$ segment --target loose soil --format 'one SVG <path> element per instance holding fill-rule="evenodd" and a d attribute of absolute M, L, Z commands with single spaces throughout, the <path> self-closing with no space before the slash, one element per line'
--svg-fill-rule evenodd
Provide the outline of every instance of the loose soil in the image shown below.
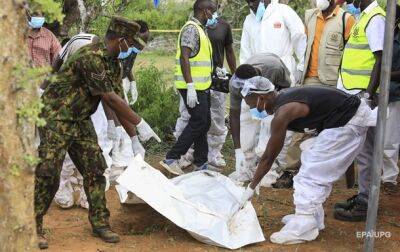
<path fill-rule="evenodd" d="M 107 244 L 91 235 L 91 228 L 87 218 L 87 210 L 77 207 L 72 209 L 64 210 L 53 204 L 45 218 L 45 226 L 48 233 L 50 248 L 46 251 L 84 251 L 97 252 L 120 251 L 218 251 L 223 249 L 201 243 L 193 238 L 184 230 L 178 227 L 147 205 L 142 204 L 138 205 L 121 206 L 117 194 L 113 188 L 107 192 L 108 207 L 111 213 L 111 228 L 120 235 L 121 242 L 117 244 Z M 247 246 L 240 250 L 250 251 L 362 251 L 363 240 L 356 237 L 356 232 L 362 232 L 365 228 L 365 223 L 354 223 L 338 221 L 333 218 L 333 206 L 335 202 L 344 200 L 351 196 L 355 193 L 355 189 L 346 189 L 344 181 L 342 180 L 336 183 L 331 195 L 324 206 L 326 216 L 325 220 L 326 228 L 321 232 L 317 240 L 305 244 L 285 246 L 269 243 L 269 236 L 274 232 L 279 231 L 283 225 L 280 221 L 282 217 L 293 212 L 292 190 L 263 188 L 259 197 L 253 200 L 266 241 L 261 243 Z M 400 196 L 389 196 L 382 193 L 380 199 L 380 207 L 378 215 L 377 231 L 390 232 L 391 237 L 374 239 L 376 251 L 400 251 Z M 149 163 L 155 167 L 161 169 L 157 163 L 162 159 L 159 155 L 150 157 Z M 228 161 L 228 166 L 232 167 L 232 157 Z M 230 170 L 224 170 L 225 175 Z"/>

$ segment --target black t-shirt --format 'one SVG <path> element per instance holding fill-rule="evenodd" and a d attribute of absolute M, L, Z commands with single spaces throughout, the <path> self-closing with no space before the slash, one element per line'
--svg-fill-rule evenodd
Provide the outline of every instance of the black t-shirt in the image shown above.
<path fill-rule="evenodd" d="M 207 33 L 212 45 L 213 53 L 213 63 L 214 67 L 223 67 L 224 61 L 225 51 L 225 47 L 233 43 L 232 33 L 230 25 L 222 19 L 218 19 L 218 24 L 214 27 L 207 27 Z"/>
<path fill-rule="evenodd" d="M 275 111 L 285 104 L 292 102 L 298 102 L 306 104 L 310 109 L 309 114 L 305 117 L 296 119 L 289 123 L 288 129 L 297 132 L 302 132 L 315 131 L 318 133 L 325 129 L 341 127 L 347 124 L 357 111 L 361 101 L 357 96 L 351 95 L 335 88 L 323 86 L 307 86 L 305 87 L 300 87 L 288 88 L 281 91 L 276 100 Z"/>

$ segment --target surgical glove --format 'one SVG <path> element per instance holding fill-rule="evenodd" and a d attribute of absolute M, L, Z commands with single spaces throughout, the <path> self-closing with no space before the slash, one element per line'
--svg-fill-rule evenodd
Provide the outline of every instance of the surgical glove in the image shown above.
<path fill-rule="evenodd" d="M 122 80 L 122 84 L 124 95 L 125 100 L 128 102 L 128 97 L 127 95 L 130 89 L 130 82 L 128 78 L 127 77 L 123 79 Z"/>
<path fill-rule="evenodd" d="M 237 149 L 235 149 L 235 158 L 236 162 L 235 167 L 236 171 L 238 171 L 244 168 L 245 164 L 245 157 L 243 151 L 239 148 Z"/>
<path fill-rule="evenodd" d="M 117 138 L 117 130 L 115 126 L 115 124 L 113 120 L 108 120 L 107 133 L 107 137 L 111 140 L 116 140 Z"/>
<path fill-rule="evenodd" d="M 139 154 L 144 158 L 145 156 L 145 150 L 141 143 L 140 142 L 138 136 L 133 136 L 132 138 L 131 136 L 132 145 L 132 149 L 135 156 Z"/>
<path fill-rule="evenodd" d="M 298 85 L 300 85 L 302 80 L 303 71 L 299 70 L 296 70 L 295 73 L 295 77 L 294 75 L 295 80 L 295 84 Z"/>
<path fill-rule="evenodd" d="M 193 108 L 197 105 L 195 104 L 199 104 L 196 91 L 194 85 L 194 83 L 188 83 L 187 86 L 187 104 L 189 108 Z"/>
<path fill-rule="evenodd" d="M 136 102 L 138 98 L 138 94 L 136 82 L 131 80 L 130 85 L 131 100 L 129 104 L 132 105 Z"/>
<path fill-rule="evenodd" d="M 143 118 L 142 119 L 138 125 L 136 126 L 139 134 L 139 139 L 144 142 L 148 141 L 149 139 L 153 137 L 159 142 L 161 142 L 161 140 L 158 136 L 152 129 L 145 121 Z"/>
<path fill-rule="evenodd" d="M 240 203 L 240 209 L 244 207 L 248 200 L 249 201 L 250 201 L 252 197 L 253 197 L 255 192 L 250 186 L 250 184 L 249 184 L 246 189 L 241 198 Z"/>
<path fill-rule="evenodd" d="M 226 68 L 222 68 L 216 67 L 215 72 L 217 76 L 217 77 L 222 78 L 226 77 L 227 73 L 227 72 Z"/>

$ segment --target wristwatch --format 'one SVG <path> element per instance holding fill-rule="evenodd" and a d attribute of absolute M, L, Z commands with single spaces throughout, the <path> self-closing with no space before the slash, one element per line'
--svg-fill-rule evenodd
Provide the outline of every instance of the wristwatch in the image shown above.
<path fill-rule="evenodd" d="M 371 97 L 371 95 L 367 92 L 366 91 L 363 95 L 363 98 L 368 99 L 372 98 Z"/>

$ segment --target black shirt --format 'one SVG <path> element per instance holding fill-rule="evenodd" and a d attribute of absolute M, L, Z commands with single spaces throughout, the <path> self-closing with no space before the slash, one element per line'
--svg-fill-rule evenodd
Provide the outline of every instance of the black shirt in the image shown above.
<path fill-rule="evenodd" d="M 218 22 L 215 27 L 207 27 L 207 33 L 212 45 L 213 53 L 213 63 L 214 67 L 223 67 L 224 61 L 225 51 L 225 47 L 232 44 L 233 42 L 232 33 L 230 25 L 222 19 L 218 19 Z"/>
<path fill-rule="evenodd" d="M 392 71 L 399 71 L 400 69 L 400 32 L 396 29 L 394 36 L 393 50 L 392 65 Z M 393 102 L 400 101 L 400 82 L 392 80 L 390 83 L 389 98 L 389 102 Z"/>
<path fill-rule="evenodd" d="M 318 133 L 325 129 L 341 127 L 348 123 L 348 122 L 355 114 L 360 104 L 360 99 L 356 96 L 348 94 L 340 90 L 331 87 L 321 86 L 310 86 L 308 87 L 300 87 L 288 88 L 281 91 L 277 98 L 274 110 L 276 111 L 277 109 L 285 104 L 292 102 L 299 102 L 308 105 L 310 111 L 306 117 L 296 119 L 289 123 L 288 129 L 297 132 L 302 132 L 315 131 Z"/>

